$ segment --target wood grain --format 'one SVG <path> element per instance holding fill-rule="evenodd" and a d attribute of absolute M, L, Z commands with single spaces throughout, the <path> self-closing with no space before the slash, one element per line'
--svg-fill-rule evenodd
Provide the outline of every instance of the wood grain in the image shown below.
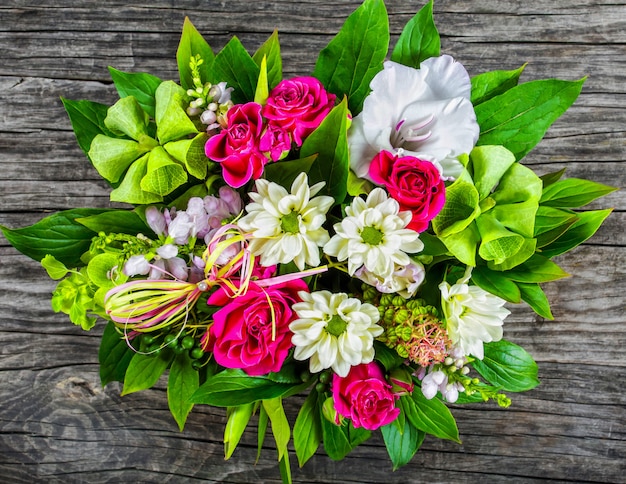
<path fill-rule="evenodd" d="M 106 68 L 110 65 L 125 71 L 146 71 L 165 79 L 176 79 L 175 53 L 183 18 L 188 15 L 216 50 L 236 34 L 251 52 L 278 28 L 286 76 L 310 74 L 318 51 L 329 41 L 359 1 L 171 1 L 7 0 L 0 7 L 0 223 L 11 228 L 33 223 L 52 211 L 82 206 L 109 207 L 108 189 L 77 146 L 59 97 L 111 103 L 117 98 Z M 589 207 L 616 209 L 599 232 L 582 247 L 559 258 L 559 262 L 573 277 L 546 286 L 556 320 L 546 321 L 524 306 L 515 307 L 505 326 L 505 337 L 525 347 L 539 361 L 541 385 L 529 393 L 513 396 L 513 405 L 506 411 L 490 405 L 452 406 L 464 443 L 460 445 L 428 438 L 411 464 L 393 473 L 379 434 L 338 463 L 328 459 L 321 449 L 303 469 L 294 469 L 295 482 L 504 482 L 623 482 L 626 471 L 626 394 L 622 386 L 626 373 L 626 234 L 626 196 L 622 189 Z M 151 390 L 121 397 L 119 385 L 99 386 L 97 352 L 102 326 L 86 333 L 50 310 L 49 295 L 54 286 L 40 266 L 17 253 L 0 237 L 0 482 L 280 482 L 270 438 L 256 465 L 256 433 L 250 429 L 230 461 L 223 461 L 222 431 L 225 418 L 221 409 L 195 408 L 182 434 L 168 413 L 164 383 Z M 557 76 L 568 80 L 589 76 L 577 103 L 551 127 L 542 143 L 524 160 L 541 174 L 567 167 L 567 176 L 581 177 L 620 187 L 626 186 L 626 4 L 619 0 L 560 0 L 554 3 L 535 0 L 442 0 L 435 2 L 435 16 L 442 38 L 442 49 L 462 62 L 472 75 L 495 69 L 512 69 L 528 62 L 523 81 Z M 387 2 L 393 39 L 422 2 L 396 0 Z M 292 423 L 301 397 L 287 403 Z"/>

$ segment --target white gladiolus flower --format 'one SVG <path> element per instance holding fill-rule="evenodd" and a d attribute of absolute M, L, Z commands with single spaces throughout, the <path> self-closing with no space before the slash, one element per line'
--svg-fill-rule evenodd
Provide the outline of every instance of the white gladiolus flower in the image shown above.
<path fill-rule="evenodd" d="M 374 355 L 373 340 L 383 332 L 383 328 L 376 324 L 380 317 L 376 307 L 368 303 L 364 303 L 343 293 L 334 294 L 328 291 L 321 291 L 310 293 L 302 291 L 298 293 L 302 301 L 292 306 L 299 317 L 288 326 L 293 333 L 292 342 L 295 347 L 294 358 L 300 361 L 309 359 L 310 371 L 316 373 L 331 367 L 338 376 L 345 377 L 352 366 L 373 362 Z"/>
<path fill-rule="evenodd" d="M 375 155 L 384 150 L 403 156 L 411 156 L 433 162 L 446 178 L 456 178 L 464 168 L 456 157 L 470 152 L 478 139 L 479 129 L 473 107 L 470 101 L 471 84 L 469 75 L 463 66 L 447 55 L 427 59 L 416 69 L 391 62 L 385 62 L 384 69 L 375 76 L 370 84 L 372 93 L 365 99 L 362 112 L 353 119 L 349 137 L 352 170 L 361 178 L 368 178 L 369 165 Z"/>
<path fill-rule="evenodd" d="M 490 293 L 477 286 L 467 285 L 471 275 L 471 267 L 468 267 L 463 278 L 458 280 L 456 284 L 451 286 L 445 281 L 439 285 L 442 297 L 442 305 L 447 325 L 448 335 L 453 345 L 461 349 L 464 355 L 471 355 L 482 360 L 484 356 L 483 343 L 498 341 L 503 337 L 503 321 L 511 313 L 504 306 L 505 300 Z"/>
<path fill-rule="evenodd" d="M 412 217 L 411 212 L 407 211 L 400 212 L 398 201 L 388 197 L 383 188 L 374 188 L 365 201 L 357 196 L 345 210 L 347 216 L 341 222 L 334 225 L 335 234 L 324 247 L 324 253 L 334 256 L 340 261 L 348 260 L 348 271 L 351 276 L 363 266 L 375 276 L 385 280 L 392 277 L 397 266 L 407 266 L 412 262 L 407 253 L 415 253 L 423 250 L 423 244 L 419 239 L 418 233 L 406 228 Z"/>
<path fill-rule="evenodd" d="M 248 248 L 256 255 L 261 255 L 261 265 L 268 266 L 280 263 L 284 264 L 293 261 L 301 271 L 305 265 L 316 266 L 320 263 L 319 247 L 323 246 L 330 238 L 328 233 L 322 226 L 326 219 L 326 213 L 333 203 L 333 198 L 328 196 L 320 196 L 313 198 L 324 185 L 324 181 L 309 187 L 306 173 L 301 173 L 292 184 L 291 193 L 278 184 L 261 179 L 256 180 L 257 193 L 249 193 L 253 202 L 246 206 L 247 214 L 238 221 L 238 225 L 245 231 L 250 232 L 252 237 Z"/>

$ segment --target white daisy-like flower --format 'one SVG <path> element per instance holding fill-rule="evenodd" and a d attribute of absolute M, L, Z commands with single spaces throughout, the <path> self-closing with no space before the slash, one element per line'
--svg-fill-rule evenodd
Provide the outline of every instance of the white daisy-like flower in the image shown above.
<path fill-rule="evenodd" d="M 268 266 L 280 263 L 284 264 L 293 261 L 300 270 L 304 269 L 305 264 L 316 267 L 320 262 L 319 248 L 324 246 L 330 238 L 328 233 L 322 226 L 326 219 L 326 214 L 335 199 L 323 195 L 314 197 L 322 188 L 326 182 L 321 182 L 309 187 L 306 173 L 301 173 L 293 182 L 290 194 L 283 186 L 261 179 L 255 181 L 257 193 L 250 193 L 251 203 L 246 206 L 247 214 L 238 221 L 238 225 L 245 231 L 251 233 L 252 237 L 249 247 L 253 254 L 261 256 L 261 265 Z"/>
<path fill-rule="evenodd" d="M 299 317 L 288 326 L 293 333 L 292 342 L 295 347 L 294 358 L 301 361 L 309 359 L 310 371 L 316 373 L 331 367 L 338 376 L 345 377 L 352 366 L 373 362 L 374 353 L 373 339 L 383 333 L 383 328 L 376 324 L 380 317 L 378 310 L 375 306 L 350 297 L 344 293 L 333 293 L 324 290 L 311 293 L 301 291 L 299 295 L 302 301 L 293 305 L 293 309 Z"/>
<path fill-rule="evenodd" d="M 324 253 L 334 256 L 340 261 L 348 260 L 348 271 L 351 276 L 362 266 L 374 275 L 383 279 L 391 278 L 397 265 L 406 266 L 412 262 L 407 253 L 417 253 L 424 248 L 417 232 L 406 228 L 413 216 L 410 211 L 399 211 L 399 203 L 392 198 L 388 198 L 386 192 L 381 188 L 374 188 L 365 201 L 359 197 L 355 197 L 350 206 L 346 207 L 346 218 L 333 226 L 336 233 L 324 247 Z"/>
<path fill-rule="evenodd" d="M 504 306 L 505 300 L 488 292 L 477 286 L 469 286 L 468 282 L 471 276 L 471 267 L 468 267 L 463 278 L 459 279 L 456 284 L 451 286 L 445 281 L 439 285 L 442 298 L 442 306 L 447 324 L 448 335 L 453 345 L 457 346 L 462 350 L 464 355 L 471 355 L 482 360 L 484 356 L 483 343 L 498 341 L 503 337 L 503 321 L 511 313 Z"/>

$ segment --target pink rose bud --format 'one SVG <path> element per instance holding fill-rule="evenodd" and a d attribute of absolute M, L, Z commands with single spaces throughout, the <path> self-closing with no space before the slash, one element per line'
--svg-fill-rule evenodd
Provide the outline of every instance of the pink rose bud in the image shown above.
<path fill-rule="evenodd" d="M 334 406 L 334 402 L 332 397 L 328 397 L 324 402 L 322 406 L 322 413 L 325 419 L 332 423 L 336 425 L 342 425 L 344 419 L 336 410 Z"/>
<path fill-rule="evenodd" d="M 414 389 L 414 384 L 410 372 L 404 368 L 400 367 L 391 371 L 389 375 L 389 380 L 392 385 L 392 392 L 397 396 L 407 395 L 412 393 Z"/>

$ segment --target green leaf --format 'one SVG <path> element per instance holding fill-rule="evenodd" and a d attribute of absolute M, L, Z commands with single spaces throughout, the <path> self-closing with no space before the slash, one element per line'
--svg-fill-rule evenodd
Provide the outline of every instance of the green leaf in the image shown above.
<path fill-rule="evenodd" d="M 535 254 L 525 262 L 514 269 L 507 271 L 503 273 L 506 277 L 516 282 L 535 283 L 542 283 L 556 280 L 570 276 L 565 272 L 556 264 L 543 255 Z"/>
<path fill-rule="evenodd" d="M 476 360 L 471 364 L 475 370 L 490 383 L 496 386 L 500 386 L 504 391 L 517 392 L 526 391 L 536 387 L 539 383 L 537 365 L 533 359 L 523 348 L 505 340 L 484 344 L 484 360 Z"/>
<path fill-rule="evenodd" d="M 363 178 L 359 178 L 351 169 L 348 173 L 347 186 L 347 191 L 348 195 L 355 197 L 364 194 L 368 194 L 373 188 L 373 184 L 368 180 Z"/>
<path fill-rule="evenodd" d="M 300 153 L 302 158 L 318 155 L 308 171 L 308 181 L 310 186 L 324 180 L 326 184 L 318 194 L 332 196 L 337 204 L 342 203 L 347 193 L 347 184 L 349 168 L 349 156 L 347 140 L 347 105 L 345 97 L 341 103 L 330 112 L 315 131 L 311 133 L 303 143 Z"/>
<path fill-rule="evenodd" d="M 553 242 L 542 249 L 542 255 L 549 258 L 565 253 L 581 244 L 590 238 L 595 233 L 606 218 L 611 213 L 612 209 L 604 209 L 606 210 L 588 211 L 577 214 L 578 219 L 566 232 Z"/>
<path fill-rule="evenodd" d="M 101 176 L 106 180 L 112 183 L 117 183 L 132 163 L 147 151 L 140 144 L 133 140 L 113 138 L 99 134 L 94 137 L 88 155 L 93 165 Z"/>
<path fill-rule="evenodd" d="M 566 170 L 566 168 L 562 168 L 562 169 L 555 172 L 548 173 L 539 177 L 542 181 L 543 187 L 545 188 L 559 180 L 562 177 Z"/>
<path fill-rule="evenodd" d="M 269 95 L 269 90 L 267 72 L 267 62 L 264 56 L 260 65 L 260 70 L 256 89 L 255 91 L 254 102 L 262 105 L 266 105 Z"/>
<path fill-rule="evenodd" d="M 481 258 L 487 261 L 493 261 L 497 264 L 500 264 L 517 253 L 522 247 L 524 243 L 524 237 L 506 228 L 490 213 L 480 215 L 476 222 L 481 239 L 479 250 L 479 254 Z"/>
<path fill-rule="evenodd" d="M 518 161 L 524 157 L 542 138 L 547 130 L 554 121 L 563 114 L 576 99 L 581 91 L 584 79 L 577 81 L 564 81 L 553 79 L 528 82 L 519 85 L 476 106 L 475 111 L 481 131 L 477 145 L 502 145 L 514 153 Z"/>
<path fill-rule="evenodd" d="M 572 178 L 562 180 L 558 181 L 544 188 L 540 202 L 543 206 L 563 208 L 576 208 L 584 206 L 591 202 L 616 190 L 617 188 L 587 180 Z"/>
<path fill-rule="evenodd" d="M 132 163 L 118 187 L 111 191 L 110 196 L 110 201 L 122 202 L 140 205 L 141 204 L 148 204 L 157 203 L 162 201 L 162 197 L 154 193 L 147 192 L 141 189 L 141 182 L 147 171 L 149 152 L 142 157 Z"/>
<path fill-rule="evenodd" d="M 398 367 L 404 363 L 405 359 L 400 356 L 396 351 L 388 347 L 383 343 L 379 341 L 374 341 L 375 355 L 375 359 L 382 364 L 387 373 L 393 369 Z"/>
<path fill-rule="evenodd" d="M 320 419 L 322 426 L 323 441 L 324 449 L 329 457 L 333 460 L 337 461 L 341 460 L 353 449 L 371 436 L 371 432 L 362 428 L 355 429 L 350 421 L 343 425 L 339 426 L 329 421 L 321 415 L 321 405 L 320 407 Z"/>
<path fill-rule="evenodd" d="M 370 90 L 369 86 L 372 79 L 382 68 L 383 62 L 387 54 L 389 42 L 389 27 L 386 9 L 383 0 L 365 0 L 362 5 L 358 8 L 348 17 L 340 31 L 320 53 L 313 72 L 313 76 L 320 80 L 329 91 L 340 97 L 348 96 L 349 108 L 353 115 L 358 114 L 362 109 L 363 102 Z"/>
<path fill-rule="evenodd" d="M 195 88 L 190 63 L 191 58 L 199 55 L 203 62 L 198 68 L 200 73 L 201 82 L 204 83 L 209 80 L 211 68 L 215 56 L 209 45 L 192 24 L 189 18 L 185 17 L 182 33 L 176 55 L 180 79 L 181 86 L 185 89 Z"/>
<path fill-rule="evenodd" d="M 172 159 L 162 147 L 156 147 L 150 152 L 147 165 L 146 172 L 140 183 L 141 189 L 147 192 L 154 193 L 163 196 L 169 194 L 182 185 L 187 181 L 187 173 L 181 165 Z"/>
<path fill-rule="evenodd" d="M 254 99 L 260 71 L 260 68 L 248 53 L 237 37 L 233 37 L 217 55 L 214 62 L 210 77 L 210 81 L 215 84 L 223 81 L 227 82 L 228 86 L 234 88 L 231 97 L 235 104 L 240 104 L 252 101 Z"/>
<path fill-rule="evenodd" d="M 488 145 L 475 147 L 470 154 L 473 170 L 473 179 L 475 187 L 479 194 L 479 199 L 484 200 L 498 183 L 502 177 L 515 161 L 515 156 L 508 150 L 501 146 L 492 146 Z"/>
<path fill-rule="evenodd" d="M 104 122 L 107 128 L 117 136 L 125 135 L 137 141 L 143 137 L 148 135 L 147 128 L 149 120 L 149 116 L 141 107 L 134 97 L 130 96 L 122 98 L 109 108 Z"/>
<path fill-rule="evenodd" d="M 278 455 L 278 461 L 282 460 L 283 456 L 287 454 L 287 446 L 291 436 L 291 429 L 282 404 L 282 400 L 279 396 L 275 398 L 265 399 L 262 402 L 263 407 L 267 413 L 271 424 L 272 431 L 276 444 Z"/>
<path fill-rule="evenodd" d="M 205 155 L 204 147 L 208 138 L 207 133 L 200 133 L 192 139 L 186 139 L 170 142 L 163 146 L 169 155 L 184 165 L 189 174 L 198 179 L 203 180 L 206 176 L 208 167 L 211 163 Z"/>
<path fill-rule="evenodd" d="M 476 254 L 478 245 L 480 241 L 480 235 L 474 220 L 470 225 L 460 232 L 454 233 L 445 237 L 438 237 L 447 248 L 451 254 L 455 256 L 458 260 L 467 265 L 472 266 L 476 266 Z"/>
<path fill-rule="evenodd" d="M 92 283 L 99 287 L 112 287 L 114 284 L 109 275 L 114 267 L 118 267 L 120 264 L 119 254 L 108 252 L 98 254 L 89 260 L 87 267 L 87 275 Z"/>
<path fill-rule="evenodd" d="M 282 61 L 280 51 L 280 46 L 278 36 L 278 32 L 275 30 L 272 34 L 259 48 L 252 57 L 256 64 L 260 67 L 263 58 L 265 57 L 267 61 L 267 76 L 269 88 L 271 91 L 282 79 Z"/>
<path fill-rule="evenodd" d="M 208 378 L 204 384 L 200 386 L 191 398 L 191 402 L 223 407 L 229 407 L 282 396 L 299 387 L 304 388 L 309 384 L 305 383 L 300 385 L 276 383 L 265 377 L 250 376 L 239 369 L 226 370 Z"/>
<path fill-rule="evenodd" d="M 145 73 L 126 73 L 109 66 L 108 69 L 112 78 L 117 91 L 121 98 L 131 96 L 135 98 L 143 110 L 154 119 L 155 113 L 155 96 L 156 90 L 162 81 L 158 77 Z"/>
<path fill-rule="evenodd" d="M 153 236 L 154 234 L 152 230 L 144 221 L 137 212 L 130 210 L 123 210 L 108 210 L 104 212 L 86 217 L 77 218 L 76 221 L 94 232 L 117 233 L 135 235 L 141 233 L 147 236 Z"/>
<path fill-rule="evenodd" d="M 192 361 L 187 352 L 182 352 L 173 359 L 169 373 L 167 391 L 168 405 L 171 413 L 182 432 L 187 418 L 193 407 L 193 403 L 189 403 L 189 399 L 199 386 L 199 372 L 192 367 Z"/>
<path fill-rule="evenodd" d="M 259 405 L 258 431 L 257 436 L 257 449 L 256 464 L 259 460 L 267 431 L 269 420 L 267 413 L 262 405 L 261 406 L 259 401 L 255 406 Z"/>
<path fill-rule="evenodd" d="M 417 429 L 440 438 L 454 441 L 460 444 L 458 429 L 455 420 L 447 406 L 436 397 L 430 400 L 426 399 L 423 395 L 420 389 L 416 388 L 411 396 L 405 396 L 401 397 L 406 416 L 410 423 Z"/>
<path fill-rule="evenodd" d="M 536 216 L 535 225 L 535 236 L 537 239 L 537 247 L 542 248 L 550 244 L 556 240 L 568 230 L 579 218 L 577 214 L 572 212 L 550 207 L 539 206 Z"/>
<path fill-rule="evenodd" d="M 233 407 L 229 407 L 227 411 L 227 421 L 224 432 L 224 448 L 225 460 L 227 460 L 231 457 L 239 442 L 248 424 L 253 412 L 254 404 L 250 403 Z"/>
<path fill-rule="evenodd" d="M 100 379 L 103 386 L 112 381 L 124 382 L 126 372 L 131 360 L 136 353 L 129 345 L 129 344 L 117 330 L 114 323 L 109 321 L 104 330 L 99 349 L 98 356 L 100 367 Z"/>
<path fill-rule="evenodd" d="M 523 64 L 520 68 L 513 70 L 498 70 L 484 73 L 476 76 L 471 79 L 471 103 L 475 106 L 505 92 L 518 84 L 519 78 L 527 64 Z"/>
<path fill-rule="evenodd" d="M 308 174 L 317 156 L 318 155 L 312 155 L 308 157 L 296 160 L 284 161 L 280 161 L 267 164 L 264 169 L 264 177 L 268 180 L 278 184 L 289 190 L 295 179 L 299 174 L 303 172 Z M 309 179 L 309 184 L 313 183 Z"/>
<path fill-rule="evenodd" d="M 156 93 L 156 99 L 155 118 L 157 126 L 157 137 L 162 145 L 170 141 L 176 140 L 187 136 L 191 134 L 197 134 L 198 130 L 186 113 L 186 108 L 188 104 L 186 91 L 181 87 L 172 81 L 165 81 L 158 86 Z"/>
<path fill-rule="evenodd" d="M 487 266 L 494 271 L 508 271 L 520 265 L 534 255 L 536 251 L 536 239 L 530 238 L 524 238 L 523 243 L 519 250 L 514 254 L 498 264 L 494 261 L 488 261 Z"/>
<path fill-rule="evenodd" d="M 520 291 L 521 297 L 538 315 L 552 321 L 554 318 L 551 312 L 549 301 L 539 284 L 535 283 L 528 283 L 516 282 L 517 285 Z"/>
<path fill-rule="evenodd" d="M 162 351 L 157 355 L 146 355 L 138 353 L 134 354 L 128 366 L 124 380 L 122 396 L 135 392 L 150 388 L 156 383 L 167 368 L 172 360 L 174 353 L 170 351 Z"/>
<path fill-rule="evenodd" d="M 319 394 L 314 388 L 309 394 L 301 408 L 296 419 L 293 431 L 294 441 L 294 447 L 300 468 L 314 455 L 317 450 L 322 439 L 322 425 L 320 420 L 319 401 Z"/>
<path fill-rule="evenodd" d="M 403 466 L 409 463 L 421 445 L 425 437 L 425 433 L 415 428 L 408 419 L 403 419 L 405 420 L 401 431 L 394 422 L 380 428 L 387 451 L 392 462 L 394 471 Z"/>
<path fill-rule="evenodd" d="M 479 194 L 465 170 L 453 184 L 446 188 L 446 202 L 444 206 L 437 216 L 432 221 L 432 225 L 435 232 L 439 237 L 443 237 L 460 232 L 469 226 L 472 221 L 480 214 L 479 199 Z"/>
<path fill-rule="evenodd" d="M 109 135 L 113 134 L 105 127 L 104 121 L 107 115 L 108 106 L 106 105 L 85 100 L 76 101 L 60 98 L 68 115 L 79 145 L 85 154 L 88 154 L 93 139 L 97 134 Z"/>
<path fill-rule="evenodd" d="M 89 248 L 93 237 L 97 234 L 79 223 L 76 219 L 105 212 L 105 209 L 74 209 L 59 212 L 47 217 L 32 225 L 24 228 L 10 229 L 0 225 L 3 234 L 10 244 L 23 254 L 37 261 L 41 261 L 46 255 L 52 256 L 67 267 L 79 267 L 83 265 L 80 258 Z"/>
<path fill-rule="evenodd" d="M 41 261 L 41 264 L 44 268 L 48 274 L 51 279 L 58 280 L 63 278 L 68 274 L 69 270 L 63 263 L 59 261 L 51 255 L 47 254 Z"/>
<path fill-rule="evenodd" d="M 520 295 L 520 291 L 516 284 L 502 274 L 502 272 L 493 271 L 484 266 L 478 266 L 473 269 L 471 278 L 475 284 L 488 292 L 508 301 L 514 303 L 519 303 L 521 298 Z"/>
<path fill-rule="evenodd" d="M 440 37 L 434 22 L 433 15 L 433 1 L 431 0 L 424 6 L 417 13 L 405 26 L 392 52 L 391 60 L 410 67 L 419 68 L 421 62 L 430 57 L 435 57 L 440 55 Z"/>

